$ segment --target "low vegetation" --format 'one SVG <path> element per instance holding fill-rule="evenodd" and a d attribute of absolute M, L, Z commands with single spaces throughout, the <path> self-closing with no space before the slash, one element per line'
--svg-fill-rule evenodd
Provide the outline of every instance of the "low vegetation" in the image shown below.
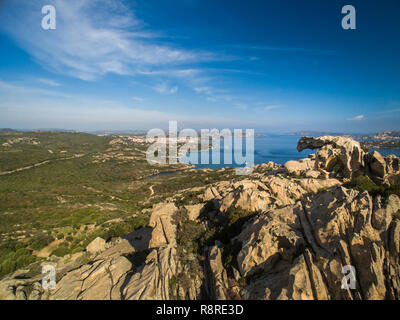
<path fill-rule="evenodd" d="M 184 292 L 188 292 L 191 288 L 189 287 L 191 282 L 190 279 L 194 279 L 201 274 L 201 266 L 199 262 L 200 260 L 201 254 L 199 254 L 200 247 L 199 246 L 198 240 L 204 231 L 204 226 L 188 219 L 187 210 L 182 207 L 174 214 L 173 219 L 174 224 L 176 224 L 177 231 L 176 235 L 177 247 L 177 257 L 181 265 L 183 266 L 182 271 L 177 277 L 176 281 L 172 281 L 173 286 L 170 283 L 170 293 L 177 299 L 185 297 L 179 297 L 178 292 L 178 287 L 182 288 Z"/>
<path fill-rule="evenodd" d="M 396 195 L 400 196 L 400 186 L 399 184 L 391 186 L 385 185 L 380 186 L 374 183 L 369 177 L 365 176 L 359 176 L 352 181 L 343 185 L 346 187 L 355 189 L 359 191 L 366 191 L 373 196 L 375 196 L 379 195 L 385 197 L 387 197 L 392 194 L 396 194 Z"/>
<path fill-rule="evenodd" d="M 236 241 L 232 241 L 242 230 L 244 224 L 257 214 L 239 208 L 235 208 L 225 213 L 219 213 L 216 218 L 210 221 L 210 227 L 204 232 L 199 240 L 200 246 L 214 246 L 216 241 L 218 241 L 223 244 L 222 251 L 223 266 L 229 270 L 233 267 L 237 268 L 237 264 L 236 257 L 241 248 L 241 244 Z M 210 209 L 211 205 L 207 208 Z"/>
<path fill-rule="evenodd" d="M 177 226 L 177 240 L 178 256 L 181 263 L 186 266 L 185 275 L 180 275 L 177 280 L 178 284 L 182 286 L 189 282 L 185 277 L 194 277 L 200 273 L 200 262 L 204 260 L 205 248 L 216 245 L 219 241 L 221 243 L 222 261 L 225 268 L 232 273 L 232 267 L 238 268 L 236 258 L 241 248 L 241 244 L 237 241 L 232 241 L 242 230 L 245 223 L 255 216 L 255 213 L 239 208 L 235 208 L 225 213 L 220 212 L 214 217 L 216 210 L 212 201 L 208 201 L 205 205 L 200 217 L 201 223 L 195 222 L 188 219 L 187 211 L 182 206 L 174 216 L 174 222 Z"/>
<path fill-rule="evenodd" d="M 179 206 L 196 203 L 198 193 L 185 191 L 186 189 L 204 186 L 211 183 L 235 178 L 233 169 L 209 172 L 204 170 L 181 170 L 187 167 L 181 164 L 172 165 L 152 166 L 147 163 L 145 156 L 147 145 L 132 140 L 128 137 L 91 135 L 84 133 L 62 132 L 10 132 L 0 132 L 0 249 L 0 277 L 28 264 L 51 255 L 62 256 L 82 251 L 90 241 L 99 236 L 108 240 L 131 232 L 140 227 L 147 226 L 148 218 L 142 210 L 177 194 L 182 194 L 176 200 Z M 16 255 L 15 246 L 26 249 Z"/>

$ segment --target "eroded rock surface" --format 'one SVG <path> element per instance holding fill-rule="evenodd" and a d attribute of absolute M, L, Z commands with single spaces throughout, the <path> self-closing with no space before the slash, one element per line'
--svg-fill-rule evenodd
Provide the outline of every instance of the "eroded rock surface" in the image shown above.
<path fill-rule="evenodd" d="M 399 197 L 392 195 L 384 202 L 378 200 L 375 204 L 368 193 L 337 187 L 328 192 L 304 199 L 293 205 L 263 213 L 254 219 L 242 232 L 238 237 L 242 244 L 242 248 L 238 256 L 240 271 L 243 276 L 252 276 L 249 285 L 244 288 L 242 293 L 245 297 L 257 299 L 297 299 L 301 298 L 320 299 L 398 299 L 400 274 L 393 271 L 398 269 L 399 263 L 397 229 L 400 221 L 393 219 L 393 213 L 400 212 Z M 344 265 L 351 265 L 355 267 L 357 278 L 355 290 L 341 290 L 341 282 L 343 278 L 342 269 Z"/>
<path fill-rule="evenodd" d="M 314 170 L 324 173 L 328 173 L 332 172 L 342 175 L 344 179 L 351 180 L 361 175 L 365 175 L 369 177 L 376 183 L 382 185 L 384 184 L 393 185 L 400 183 L 399 164 L 399 158 L 392 155 L 383 157 L 379 152 L 375 151 L 368 153 L 361 147 L 360 143 L 348 137 L 323 136 L 318 138 L 308 137 L 303 137 L 298 141 L 297 149 L 299 152 L 307 149 L 317 149 L 314 160 L 305 159 L 298 161 L 288 161 L 285 166 L 289 173 L 305 173 Z"/>

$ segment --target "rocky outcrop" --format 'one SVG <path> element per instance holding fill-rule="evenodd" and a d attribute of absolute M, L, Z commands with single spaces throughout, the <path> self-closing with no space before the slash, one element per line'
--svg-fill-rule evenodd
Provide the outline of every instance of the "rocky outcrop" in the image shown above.
<path fill-rule="evenodd" d="M 314 169 L 315 167 L 315 161 L 309 158 L 305 158 L 298 161 L 287 161 L 284 165 L 285 169 L 290 173 L 299 174 L 301 174 Z"/>
<path fill-rule="evenodd" d="M 351 179 L 356 176 L 360 175 L 365 165 L 364 160 L 366 153 L 361 147 L 359 143 L 350 138 L 344 137 L 324 136 L 319 138 L 307 137 L 303 137 L 298 141 L 297 150 L 300 152 L 306 149 L 318 149 L 315 155 L 315 168 L 324 170 L 330 172 L 336 167 L 341 170 L 345 178 Z"/>
<path fill-rule="evenodd" d="M 369 167 L 371 171 L 371 172 L 375 177 L 383 180 L 387 173 L 385 159 L 376 151 L 375 151 L 370 155 L 369 160 Z"/>
<path fill-rule="evenodd" d="M 206 195 L 211 194 L 216 194 L 219 196 L 212 199 L 221 212 L 226 212 L 237 207 L 254 212 L 259 212 L 278 207 L 294 203 L 305 194 L 318 192 L 320 190 L 330 188 L 341 183 L 336 179 L 315 179 L 311 178 L 305 179 L 296 179 L 288 178 L 282 175 L 276 175 L 274 176 L 268 176 L 257 178 L 244 179 L 233 184 L 228 184 L 224 182 L 218 183 L 206 190 L 204 200 L 211 199 Z"/>
<path fill-rule="evenodd" d="M 222 261 L 222 256 L 220 248 L 216 245 L 207 249 L 207 258 L 206 269 L 205 273 L 208 275 L 207 280 L 207 295 L 210 299 L 223 300 L 230 299 L 229 293 L 229 288 L 227 272 L 223 266 Z"/>
<path fill-rule="evenodd" d="M 122 291 L 122 295 L 124 299 L 141 300 L 153 299 L 158 300 L 172 299 L 170 292 L 170 282 L 173 277 L 176 277 L 178 264 L 175 247 L 170 245 L 162 248 L 153 249 L 147 257 L 144 265 L 131 276 L 127 284 Z"/>
<path fill-rule="evenodd" d="M 190 205 L 186 205 L 185 208 L 187 211 L 188 215 L 188 219 L 192 221 L 197 221 L 200 216 L 202 209 L 203 211 L 204 205 L 205 204 L 199 203 L 201 204 Z"/>
<path fill-rule="evenodd" d="M 400 299 L 400 198 L 396 195 L 372 197 L 368 192 L 345 188 L 343 182 L 363 174 L 380 184 L 395 183 L 399 176 L 399 159 L 393 156 L 383 157 L 376 152 L 367 155 L 357 142 L 345 137 L 306 138 L 299 140 L 298 149 L 310 148 L 318 150 L 306 159 L 288 162 L 284 166 L 271 163 L 259 166 L 246 179 L 220 182 L 208 186 L 194 204 L 177 207 L 174 202 L 159 203 L 143 213 L 150 215 L 150 228 L 143 228 L 110 242 L 97 238 L 87 246 L 86 252 L 41 263 L 54 265 L 58 277 L 55 290 L 45 291 L 41 286 L 40 263 L 10 275 L 0 281 L 0 299 L 146 299 L 320 299 Z M 344 286 L 347 274 L 346 268 L 355 269 L 354 288 Z M 32 269 L 40 270 L 32 276 Z M 207 233 L 211 238 L 202 238 Z"/>
<path fill-rule="evenodd" d="M 397 157 L 393 155 L 389 155 L 384 158 L 385 159 L 386 167 L 386 175 L 384 179 L 385 182 L 390 185 L 395 185 L 400 184 L 400 158 Z"/>
<path fill-rule="evenodd" d="M 92 254 L 100 253 L 106 249 L 106 241 L 103 239 L 99 237 L 97 237 L 86 247 L 86 251 Z"/>
<path fill-rule="evenodd" d="M 328 173 L 332 173 L 347 180 L 351 180 L 361 175 L 365 175 L 372 179 L 377 185 L 394 185 L 400 183 L 399 158 L 392 155 L 384 157 L 377 151 L 370 153 L 366 152 L 361 146 L 359 142 L 347 137 L 322 136 L 317 138 L 309 137 L 303 137 L 298 141 L 297 149 L 299 152 L 307 149 L 317 149 L 315 156 L 315 160 L 305 159 L 298 161 L 290 161 L 285 164 L 286 170 L 290 173 L 303 174 L 314 177 L 321 177 L 321 175 L 317 176 L 317 172 L 319 172 L 327 177 Z"/>
<path fill-rule="evenodd" d="M 400 199 L 393 195 L 383 202 L 381 198 L 374 201 L 368 193 L 337 187 L 331 191 L 307 198 L 287 207 L 270 211 L 256 217 L 242 232 L 237 238 L 242 244 L 242 248 L 237 258 L 241 275 L 250 277 L 250 284 L 243 288 L 241 293 L 245 298 L 256 299 L 398 299 L 400 291 L 399 283 L 400 274 L 395 272 L 399 266 L 399 249 L 398 227 L 400 221 L 392 218 L 400 209 Z M 342 268 L 347 265 L 352 266 L 356 269 L 356 286 L 354 290 L 341 289 L 343 279 Z"/>
<path fill-rule="evenodd" d="M 150 212 L 150 217 L 149 226 L 153 228 L 152 236 L 149 245 L 150 248 L 153 248 L 169 244 L 176 244 L 176 227 L 172 220 L 172 217 L 177 208 L 173 203 L 160 203 L 153 207 L 153 208 Z"/>
<path fill-rule="evenodd" d="M 128 271 L 132 269 L 132 265 L 126 257 L 122 256 L 118 256 L 113 258 L 101 259 L 95 260 L 92 264 L 88 264 L 70 272 L 60 280 L 55 291 L 50 295 L 49 299 L 64 300 L 98 300 L 121 299 L 121 289 Z"/>

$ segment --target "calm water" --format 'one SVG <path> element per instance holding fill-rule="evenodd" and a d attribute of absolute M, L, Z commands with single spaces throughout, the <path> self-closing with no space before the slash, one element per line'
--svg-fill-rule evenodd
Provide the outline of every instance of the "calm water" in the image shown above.
<path fill-rule="evenodd" d="M 299 153 L 296 148 L 297 143 L 301 136 L 287 135 L 265 135 L 267 136 L 255 137 L 254 140 L 254 163 L 257 164 L 265 163 L 271 161 L 281 164 L 285 163 L 286 161 L 299 159 L 307 157 L 308 154 L 313 152 L 310 150 L 305 150 Z M 198 164 L 196 164 L 196 168 L 211 168 L 213 169 L 227 167 L 234 167 L 243 166 L 235 163 L 231 164 L 223 164 L 224 154 L 224 146 L 222 141 L 221 143 L 220 153 L 221 159 L 221 164 L 211 164 L 212 156 L 212 150 L 205 151 L 198 154 Z M 200 164 L 201 155 L 202 156 L 209 154 L 210 164 Z M 181 162 L 190 163 L 189 156 L 188 154 L 187 156 L 181 159 Z M 243 147 L 243 156 L 245 156 L 245 144 Z M 231 149 L 232 156 L 236 151 Z M 234 163 L 234 156 L 231 157 Z"/>
<path fill-rule="evenodd" d="M 313 153 L 317 150 L 305 150 L 301 152 L 296 151 L 297 143 L 301 136 L 293 135 L 275 135 L 267 134 L 269 135 L 254 138 L 254 163 L 256 164 L 267 163 L 269 160 L 279 164 L 283 164 L 290 160 L 296 160 L 306 158 L 311 153 Z M 224 146 L 222 141 L 221 143 L 220 154 L 221 160 L 221 164 L 212 164 L 212 150 L 205 151 L 197 154 L 198 162 L 199 164 L 195 164 L 197 168 L 210 168 L 214 169 L 226 167 L 234 167 L 243 166 L 235 163 L 231 164 L 223 164 Z M 400 150 L 384 149 L 376 150 L 384 156 L 390 154 L 394 154 L 400 157 Z M 209 164 L 200 164 L 201 155 L 209 155 Z M 189 155 L 188 155 L 180 160 L 185 163 L 190 163 Z M 235 150 L 231 150 L 232 154 L 234 154 Z M 245 147 L 243 147 L 243 152 L 245 152 Z M 234 156 L 232 156 L 233 162 L 234 160 Z"/>
<path fill-rule="evenodd" d="M 398 149 L 376 149 L 372 148 L 371 151 L 377 151 L 383 156 L 390 155 L 392 154 L 397 156 L 400 157 L 400 150 Z"/>

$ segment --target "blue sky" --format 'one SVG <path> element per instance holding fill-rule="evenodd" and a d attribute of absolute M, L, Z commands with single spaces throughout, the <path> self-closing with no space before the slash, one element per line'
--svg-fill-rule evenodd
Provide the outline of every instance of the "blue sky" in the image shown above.
<path fill-rule="evenodd" d="M 372 132 L 380 130 L 400 130 L 400 18 L 400 3 L 395 0 L 372 1 L 272 0 L 257 1 L 219 0 L 147 0 L 143 1 L 103 0 L 44 0 L 5 0 L 0 3 L 0 127 L 25 128 L 59 128 L 81 130 L 134 130 L 168 126 L 168 120 L 178 120 L 179 127 L 206 128 L 212 127 L 249 128 L 270 132 L 287 132 L 301 130 L 317 130 L 351 132 Z M 49 4 L 56 8 L 57 30 L 41 29 L 41 7 Z M 356 7 L 357 30 L 342 30 L 342 6 L 352 4 Z"/>

